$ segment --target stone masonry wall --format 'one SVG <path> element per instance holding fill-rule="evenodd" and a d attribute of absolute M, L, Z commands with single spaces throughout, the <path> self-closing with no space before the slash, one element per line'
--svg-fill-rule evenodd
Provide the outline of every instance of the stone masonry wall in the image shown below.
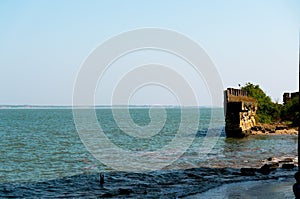
<path fill-rule="evenodd" d="M 247 96 L 247 92 L 240 89 L 229 88 L 224 91 L 224 100 L 225 122 L 225 129 L 227 137 L 238 137 L 242 136 L 248 132 L 249 132 L 252 127 L 256 125 L 255 117 L 257 109 L 257 102 L 254 98 Z"/>

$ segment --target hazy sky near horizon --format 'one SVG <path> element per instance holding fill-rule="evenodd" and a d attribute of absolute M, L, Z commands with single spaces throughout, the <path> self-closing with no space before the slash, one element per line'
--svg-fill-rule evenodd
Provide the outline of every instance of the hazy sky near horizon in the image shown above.
<path fill-rule="evenodd" d="M 185 35 L 198 43 L 206 52 L 214 63 L 222 79 L 224 89 L 228 87 L 237 87 L 248 82 L 260 85 L 272 99 L 282 102 L 282 92 L 299 90 L 299 66 L 298 62 L 299 46 L 300 1 L 292 0 L 241 1 L 237 0 L 187 1 L 165 0 L 141 1 L 135 0 L 121 1 L 115 0 L 105 1 L 53 0 L 49 1 L 11 0 L 0 0 L 0 7 L 0 105 L 8 104 L 57 105 L 71 105 L 74 84 L 82 63 L 95 48 L 108 39 L 117 34 L 134 29 L 148 27 L 155 27 L 173 30 Z M 158 86 L 143 88 L 137 93 L 131 103 L 142 104 L 154 103 L 171 105 L 174 101 L 166 91 Z M 210 105 L 210 100 L 203 85 L 192 85 L 195 90 L 203 89 L 203 96 L 199 91 L 199 97 L 202 105 Z M 108 94 L 104 91 L 97 91 L 96 98 L 96 104 L 109 104 Z M 107 77 L 102 86 L 109 89 L 116 79 Z M 155 57 L 155 53 L 149 54 L 146 61 L 151 62 L 151 57 Z M 168 55 L 159 55 L 168 59 Z M 136 56 L 143 57 L 144 53 Z M 171 63 L 180 63 L 173 60 Z"/>

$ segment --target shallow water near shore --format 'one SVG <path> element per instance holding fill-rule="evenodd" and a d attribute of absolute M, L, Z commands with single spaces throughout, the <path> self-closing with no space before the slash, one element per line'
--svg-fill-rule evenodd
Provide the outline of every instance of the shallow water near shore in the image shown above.
<path fill-rule="evenodd" d="M 192 199 L 196 198 L 203 199 L 207 198 L 222 199 L 238 198 L 249 199 L 257 199 L 261 198 L 266 199 L 290 199 L 295 198 L 292 189 L 294 182 L 295 184 L 295 179 L 292 177 L 288 177 L 284 178 L 281 178 L 274 180 L 249 181 L 227 184 L 225 184 L 219 187 L 211 189 L 203 193 L 184 197 L 184 199 Z"/>
<path fill-rule="evenodd" d="M 74 125 L 72 110 L 68 109 L 0 109 L 0 134 L 1 138 L 0 145 L 0 191 L 1 195 L 16 193 L 12 190 L 19 190 L 19 194 L 29 190 L 32 195 L 43 196 L 51 193 L 53 197 L 63 193 L 69 195 L 81 191 L 82 182 L 95 183 L 94 188 L 98 187 L 98 173 L 104 173 L 111 179 L 109 193 L 119 189 L 122 185 L 112 182 L 122 181 L 122 174 L 116 174 L 112 168 L 101 163 L 89 153 L 81 141 Z M 271 157 L 297 157 L 297 136 L 290 135 L 266 136 L 268 135 L 252 136 L 243 139 L 225 138 L 223 108 L 215 109 L 219 114 L 211 122 L 211 108 L 200 108 L 199 128 L 197 132 L 190 132 L 194 142 L 179 159 L 166 167 L 161 172 L 170 172 L 160 181 L 159 170 L 148 179 L 156 181 L 152 188 L 153 193 L 164 193 L 166 197 L 174 194 L 176 189 L 180 190 L 180 184 L 188 184 L 189 175 L 176 176 L 176 172 L 192 168 L 199 168 L 199 172 L 205 168 L 213 169 L 212 173 L 221 178 L 233 180 L 230 172 L 217 172 L 223 168 L 237 169 L 243 167 L 260 167 L 262 164 L 261 160 Z M 96 110 L 98 120 L 103 127 L 107 136 L 120 146 L 133 151 L 151 150 L 155 151 L 170 141 L 176 133 L 180 122 L 180 108 L 166 108 L 167 119 L 160 136 L 153 139 L 133 139 L 120 130 L 113 118 L 111 108 L 102 108 Z M 140 125 L 147 125 L 150 120 L 148 108 L 131 108 L 130 113 L 134 122 Z M 131 184 L 138 187 L 139 182 L 150 183 L 146 180 L 140 180 L 149 174 L 139 174 L 139 176 L 126 177 L 124 182 L 126 190 Z M 209 142 L 218 139 L 211 151 L 205 156 L 199 156 L 204 139 Z M 165 188 L 158 185 L 163 182 L 165 177 L 176 182 L 169 195 L 162 190 L 168 191 L 167 184 Z M 221 133 L 220 137 L 205 137 L 210 124 L 212 129 Z M 212 188 L 221 184 L 211 182 Z M 62 185 L 71 187 L 59 189 Z M 207 175 L 203 173 L 203 176 L 210 176 L 208 171 Z M 104 194 L 103 189 L 99 194 Z"/>
<path fill-rule="evenodd" d="M 105 183 L 101 186 L 99 183 L 99 174 L 84 174 L 52 180 L 40 182 L 0 183 L 0 197 L 21 198 L 43 198 L 103 198 L 201 198 L 222 198 L 226 196 L 237 198 L 246 198 L 244 196 L 250 196 L 248 198 L 256 198 L 257 194 L 270 195 L 277 196 L 284 194 L 288 196 L 292 195 L 291 182 L 290 178 L 297 169 L 287 170 L 279 170 L 268 175 L 259 174 L 252 176 L 242 176 L 238 169 L 197 168 L 193 169 L 160 171 L 140 173 L 112 172 L 105 174 Z M 280 190 L 280 194 L 272 189 L 276 188 Z M 281 182 L 288 181 L 283 185 Z M 276 199 L 282 197 L 272 197 Z M 285 186 L 283 190 L 282 186 Z M 203 194 L 197 194 L 203 192 Z M 259 186 L 264 185 L 264 187 Z"/>

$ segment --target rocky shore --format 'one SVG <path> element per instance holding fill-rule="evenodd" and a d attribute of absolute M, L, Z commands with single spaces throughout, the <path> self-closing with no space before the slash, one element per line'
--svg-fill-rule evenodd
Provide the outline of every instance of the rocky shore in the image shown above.
<path fill-rule="evenodd" d="M 267 135 L 265 134 L 274 135 L 298 135 L 298 127 L 292 127 L 288 125 L 284 124 L 259 124 L 251 128 L 251 131 L 250 131 L 252 135 Z"/>

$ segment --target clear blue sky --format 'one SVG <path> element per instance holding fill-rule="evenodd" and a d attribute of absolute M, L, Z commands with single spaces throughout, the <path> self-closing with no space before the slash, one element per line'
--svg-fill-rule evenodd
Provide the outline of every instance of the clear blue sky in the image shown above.
<path fill-rule="evenodd" d="M 222 78 L 224 87 L 236 87 L 249 81 L 260 85 L 273 100 L 278 99 L 281 103 L 283 91 L 298 91 L 299 71 L 298 67 L 300 11 L 300 1 L 294 0 L 255 0 L 251 1 L 231 0 L 190 1 L 160 0 L 146 1 L 134 0 L 122 1 L 118 0 L 102 1 L 50 0 L 46 1 L 12 0 L 0 0 L 0 104 L 71 105 L 72 99 L 73 85 L 81 65 L 90 52 L 105 40 L 121 32 L 144 27 L 155 27 L 171 29 L 187 35 L 202 46 L 214 62 Z M 209 99 L 203 99 L 203 105 L 209 104 Z M 139 103 L 143 103 L 143 96 L 140 92 Z M 100 97 L 98 103 L 107 103 L 105 100 L 101 101 Z M 151 93 L 154 89 L 147 89 Z"/>

